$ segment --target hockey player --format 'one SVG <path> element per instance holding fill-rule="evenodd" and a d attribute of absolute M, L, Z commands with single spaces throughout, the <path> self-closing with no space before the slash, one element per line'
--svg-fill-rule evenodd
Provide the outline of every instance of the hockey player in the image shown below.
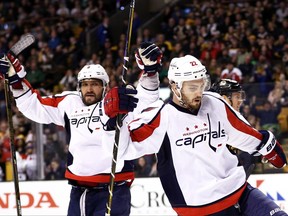
<path fill-rule="evenodd" d="M 222 79 L 212 84 L 214 85 L 211 86 L 211 91 L 219 93 L 236 111 L 240 112 L 240 108 L 244 101 L 245 101 L 246 97 L 245 91 L 243 91 L 242 86 L 236 80 L 228 79 Z"/>
<path fill-rule="evenodd" d="M 222 79 L 212 84 L 210 91 L 219 93 L 225 100 L 228 103 L 236 110 L 234 111 L 240 112 L 240 108 L 245 100 L 246 96 L 245 91 L 243 91 L 242 87 L 236 80 L 226 79 Z M 255 165 L 256 157 L 253 156 L 248 153 L 234 148 L 229 145 L 228 144 L 228 148 L 235 152 L 240 162 L 243 166 L 245 170 L 247 177 L 248 178 L 252 172 L 255 167 Z M 246 120 L 243 117 L 243 121 L 246 121 L 246 123 L 249 124 Z"/>
<path fill-rule="evenodd" d="M 143 60 L 143 74 L 139 80 L 139 84 L 136 90 L 123 87 L 115 88 L 110 92 L 114 97 L 115 100 L 110 104 L 116 111 L 111 118 L 105 115 L 103 103 L 109 81 L 109 78 L 104 68 L 100 64 L 86 65 L 80 70 L 78 77 L 78 87 L 77 91 L 68 91 L 57 95 L 46 97 L 41 97 L 31 86 L 25 78 L 26 73 L 23 67 L 16 58 L 7 53 L 8 62 L 5 58 L 0 60 L 0 70 L 4 76 L 8 76 L 8 69 L 11 65 L 17 73 L 9 75 L 11 87 L 18 109 L 28 118 L 36 122 L 46 124 L 53 123 L 65 127 L 69 141 L 69 150 L 67 160 L 67 169 L 65 175 L 69 182 L 72 186 L 68 211 L 68 216 L 81 215 L 105 215 L 109 184 L 115 131 L 116 114 L 120 113 L 124 114 L 130 111 L 137 112 L 150 103 L 156 101 L 159 97 L 158 85 L 159 86 L 157 69 L 161 63 L 162 54 L 160 50 L 156 45 L 149 43 L 144 43 L 139 49 L 147 52 L 142 52 L 141 57 Z M 121 156 L 128 145 L 120 142 L 118 150 L 118 156 L 113 194 L 111 215 L 130 215 L 131 196 L 129 187 L 134 178 L 132 166 L 127 161 L 121 160 Z M 146 72 L 147 67 L 149 70 L 149 77 Z M 137 93 L 137 98 L 131 97 Z M 154 74 L 150 74 L 154 69 Z M 134 114 L 130 112 L 128 116 Z M 117 103 L 117 107 L 113 106 Z"/>
<path fill-rule="evenodd" d="M 204 91 L 209 83 L 206 77 L 206 70 L 199 60 L 190 55 L 178 58 L 173 58 L 169 66 L 168 77 L 173 95 L 172 102 L 165 104 L 159 100 L 151 105 L 127 125 L 130 131 L 131 140 L 126 157 L 136 158 L 146 154 L 157 153 L 158 159 L 158 172 L 164 190 L 174 210 L 180 215 L 251 215 L 271 215 L 275 216 L 286 215 L 273 201 L 257 189 L 252 187 L 247 183 L 244 169 L 238 165 L 238 159 L 226 147 L 227 142 L 235 147 L 251 154 L 258 152 L 277 168 L 281 168 L 286 165 L 286 158 L 284 152 L 272 133 L 268 131 L 258 131 L 245 123 L 237 112 L 218 94 Z"/>

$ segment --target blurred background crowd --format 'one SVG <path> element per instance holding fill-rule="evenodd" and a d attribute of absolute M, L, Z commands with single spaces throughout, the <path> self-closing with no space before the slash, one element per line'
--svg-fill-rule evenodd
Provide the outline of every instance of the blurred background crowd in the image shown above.
<path fill-rule="evenodd" d="M 131 55 L 126 80 L 136 86 L 140 72 L 132 54 L 142 41 L 152 41 L 163 50 L 163 66 L 160 74 L 161 92 L 167 92 L 168 85 L 167 72 L 171 58 L 190 54 L 200 59 L 210 74 L 212 83 L 224 77 L 234 79 L 240 82 L 246 92 L 246 99 L 241 109 L 243 115 L 256 129 L 268 129 L 274 132 L 287 154 L 288 140 L 288 0 L 236 1 L 214 0 L 188 1 L 179 0 L 161 1 L 145 1 L 137 0 L 131 42 Z M 110 78 L 109 88 L 119 85 L 125 49 L 128 14 L 130 1 L 112 0 L 1 0 L 0 5 L 0 52 L 6 52 L 24 33 L 32 33 L 36 39 L 35 43 L 18 56 L 27 71 L 27 79 L 43 96 L 59 93 L 66 90 L 75 90 L 77 85 L 77 73 L 85 64 L 98 63 L 105 68 Z M 37 125 L 26 118 L 13 106 L 13 122 L 15 130 L 15 142 L 20 180 L 39 180 L 37 161 L 39 154 L 37 150 Z M 42 125 L 41 134 L 43 146 L 43 179 L 50 180 L 64 178 L 67 145 L 63 128 L 52 125 Z M 11 179 L 11 172 L 9 135 L 3 82 L 0 82 L 0 182 Z M 157 176 L 156 159 L 154 155 L 147 155 L 135 161 L 136 176 L 140 177 Z M 254 173 L 288 172 L 287 168 L 277 170 L 258 162 Z M 148 8 L 139 8 L 145 4 Z M 119 20 L 122 13 L 124 18 Z"/>

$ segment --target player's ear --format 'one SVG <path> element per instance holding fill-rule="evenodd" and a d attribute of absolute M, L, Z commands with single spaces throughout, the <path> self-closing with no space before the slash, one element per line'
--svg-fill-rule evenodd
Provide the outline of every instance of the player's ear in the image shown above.
<path fill-rule="evenodd" d="M 172 83 L 171 85 L 170 83 L 171 89 L 174 93 L 174 95 L 175 93 L 177 97 L 180 97 L 180 94 L 178 89 L 176 83 Z"/>

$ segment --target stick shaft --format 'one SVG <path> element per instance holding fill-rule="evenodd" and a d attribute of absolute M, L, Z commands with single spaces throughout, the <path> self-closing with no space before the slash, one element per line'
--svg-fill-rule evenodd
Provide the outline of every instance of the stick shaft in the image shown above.
<path fill-rule="evenodd" d="M 129 19 L 128 27 L 126 36 L 124 56 L 124 59 L 122 71 L 122 81 L 125 85 L 126 83 L 126 76 L 128 68 L 128 65 L 130 53 L 131 37 L 132 33 L 132 29 L 134 16 L 135 4 L 135 0 L 131 0 L 130 6 Z"/>
<path fill-rule="evenodd" d="M 14 130 L 12 118 L 12 110 L 11 105 L 12 101 L 11 94 L 9 86 L 9 82 L 8 79 L 5 79 L 4 87 L 6 104 L 6 109 L 8 122 L 9 128 L 10 139 L 11 159 L 13 170 L 13 176 L 15 191 L 16 205 L 17 211 L 17 215 L 20 216 L 22 215 L 21 205 L 20 194 L 19 186 L 18 171 L 17 166 L 16 151 L 14 143 Z"/>
<path fill-rule="evenodd" d="M 120 129 L 122 125 L 122 119 L 123 115 L 118 114 L 117 117 L 116 124 L 116 128 L 114 141 L 113 152 L 113 156 L 111 170 L 110 176 L 109 191 L 109 195 L 107 204 L 106 209 L 106 215 L 110 215 L 112 207 L 113 192 L 114 188 L 115 176 L 117 162 L 118 148 L 120 136 Z M 122 71 L 122 81 L 125 85 L 126 83 L 126 74 L 128 67 L 129 58 L 130 52 L 129 54 L 130 49 L 132 30 L 133 20 L 134 18 L 135 0 L 131 0 L 130 7 L 129 16 L 129 20 L 126 38 L 126 40 L 124 60 Z"/>
<path fill-rule="evenodd" d="M 14 141 L 14 128 L 12 118 L 12 108 L 11 106 L 12 102 L 11 91 L 9 87 L 9 83 L 8 74 L 5 75 L 4 88 L 5 96 L 6 108 L 8 124 L 9 128 L 10 140 L 11 160 L 13 169 L 13 178 L 15 190 L 16 206 L 17 212 L 17 216 L 22 216 L 21 202 L 20 195 L 19 185 L 18 172 L 17 166 L 16 151 Z M 33 43 L 34 43 L 35 39 L 33 35 L 31 34 L 24 34 L 20 39 L 20 40 L 15 43 L 8 52 L 9 53 L 15 56 L 16 56 Z"/>

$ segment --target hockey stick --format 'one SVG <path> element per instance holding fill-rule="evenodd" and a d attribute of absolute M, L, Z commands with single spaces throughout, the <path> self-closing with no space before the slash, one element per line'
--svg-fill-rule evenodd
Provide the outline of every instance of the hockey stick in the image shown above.
<path fill-rule="evenodd" d="M 20 196 L 19 183 L 18 174 L 17 163 L 15 146 L 14 141 L 14 130 L 12 118 L 12 108 L 11 106 L 12 102 L 11 91 L 9 87 L 9 83 L 8 74 L 6 74 L 5 77 L 4 88 L 6 105 L 6 109 L 9 128 L 10 140 L 11 157 L 13 169 L 13 175 L 15 191 L 16 205 L 17 211 L 17 215 L 20 216 L 22 215 L 21 204 Z M 15 56 L 16 56 L 33 43 L 35 40 L 34 36 L 30 34 L 25 34 L 27 35 L 22 36 L 20 40 L 14 45 L 11 48 L 8 52 L 9 53 Z"/>
<path fill-rule="evenodd" d="M 113 152 L 112 164 L 111 169 L 109 187 L 109 194 L 108 201 L 106 207 L 106 215 L 110 215 L 112 206 L 113 193 L 114 187 L 115 176 L 117 161 L 118 149 L 120 134 L 120 128 L 122 125 L 122 121 L 123 115 L 119 114 L 117 116 L 116 124 L 116 128 L 114 141 Z M 126 40 L 124 57 L 124 61 L 122 71 L 122 75 L 121 79 L 125 86 L 126 82 L 125 78 L 127 69 L 128 71 L 129 54 L 131 41 L 132 27 L 134 17 L 135 1 L 136 0 L 131 0 L 130 4 L 129 19 L 128 27 L 126 36 Z"/>
<path fill-rule="evenodd" d="M 31 34 L 28 33 L 28 34 L 23 35 L 17 43 L 13 45 L 9 51 L 12 55 L 16 56 L 21 53 L 21 52 L 32 44 L 34 43 L 35 39 L 35 37 Z"/>

